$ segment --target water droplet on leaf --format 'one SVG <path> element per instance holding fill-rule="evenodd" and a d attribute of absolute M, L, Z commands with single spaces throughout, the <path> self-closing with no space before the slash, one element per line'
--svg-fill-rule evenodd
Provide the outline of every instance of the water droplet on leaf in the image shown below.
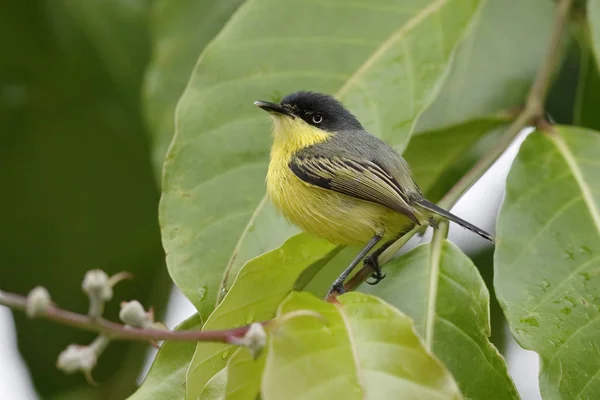
<path fill-rule="evenodd" d="M 550 282 L 548 280 L 544 279 L 542 281 L 542 286 L 546 288 L 549 288 L 550 286 Z"/>
<path fill-rule="evenodd" d="M 578 249 L 581 254 L 585 254 L 589 255 L 592 254 L 592 253 L 589 247 L 585 246 L 579 246 Z"/>
<path fill-rule="evenodd" d="M 208 288 L 207 286 L 202 286 L 198 291 L 198 297 L 199 301 L 203 301 L 205 300 L 207 296 Z"/>
<path fill-rule="evenodd" d="M 577 274 L 579 275 L 578 276 L 582 279 L 586 281 L 590 279 L 590 274 L 586 272 L 581 272 Z"/>
<path fill-rule="evenodd" d="M 575 259 L 575 255 L 573 251 L 569 249 L 567 249 L 563 251 L 563 256 L 568 259 L 573 260 Z"/>
<path fill-rule="evenodd" d="M 574 298 L 569 296 L 565 296 L 563 299 L 563 303 L 573 308 L 576 307 L 575 299 Z"/>
<path fill-rule="evenodd" d="M 539 327 L 539 323 L 537 319 L 533 317 L 529 317 L 524 319 L 523 320 L 522 318 L 520 322 L 534 327 Z"/>

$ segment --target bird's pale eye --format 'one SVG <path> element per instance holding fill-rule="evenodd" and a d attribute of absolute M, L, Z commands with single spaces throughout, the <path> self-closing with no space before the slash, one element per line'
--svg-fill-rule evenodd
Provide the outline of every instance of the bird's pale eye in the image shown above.
<path fill-rule="evenodd" d="M 317 113 L 318 114 L 313 115 L 312 119 L 315 124 L 318 124 L 322 122 L 323 118 L 321 114 Z"/>

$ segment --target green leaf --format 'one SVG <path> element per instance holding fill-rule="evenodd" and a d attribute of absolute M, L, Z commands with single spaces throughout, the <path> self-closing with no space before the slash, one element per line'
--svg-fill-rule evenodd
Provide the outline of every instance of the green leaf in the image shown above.
<path fill-rule="evenodd" d="M 262 353 L 259 358 L 255 360 L 246 348 L 240 346 L 229 359 L 226 367 L 213 376 L 205 386 L 200 395 L 198 400 L 256 400 L 260 392 L 260 385 L 265 359 L 265 352 Z"/>
<path fill-rule="evenodd" d="M 187 370 L 195 350 L 196 344 L 192 342 L 181 342 L 167 341 L 163 343 L 154 360 L 151 368 L 138 390 L 127 399 L 130 400 L 179 400 L 184 398 L 185 390 L 185 379 Z M 176 330 L 188 330 L 199 329 L 201 325 L 199 317 L 195 314 L 177 326 Z"/>
<path fill-rule="evenodd" d="M 283 219 L 280 213 L 269 200 L 265 195 L 255 211 L 255 214 L 251 216 L 246 226 L 240 236 L 226 264 L 221 285 L 223 292 L 228 289 L 233 278 L 244 264 L 249 260 L 261 254 L 263 254 L 281 245 L 288 238 L 300 232 L 300 230 Z"/>
<path fill-rule="evenodd" d="M 198 399 L 201 400 L 223 400 L 226 386 L 227 382 L 227 368 L 223 368 L 211 378 L 202 391 Z"/>
<path fill-rule="evenodd" d="M 237 350 L 229 360 L 227 366 L 227 382 L 225 390 L 225 399 L 230 400 L 255 400 L 259 394 L 262 375 L 266 358 L 265 349 L 257 360 L 254 359 L 247 348 L 242 347 Z"/>
<path fill-rule="evenodd" d="M 434 130 L 505 111 L 521 106 L 540 64 L 543 59 L 549 42 L 554 12 L 554 2 L 546 0 L 487 0 L 478 19 L 474 23 L 469 35 L 461 44 L 456 54 L 452 69 L 439 95 L 435 101 L 420 118 L 417 127 L 417 131 Z M 510 20 L 510 28 L 506 25 Z"/>
<path fill-rule="evenodd" d="M 454 244 L 444 239 L 434 238 L 432 243 L 420 246 L 388 264 L 386 271 L 386 278 L 375 287 L 365 287 L 363 291 L 375 293 L 413 318 L 417 330 L 424 339 L 426 345 L 451 371 L 466 398 L 477 399 L 519 399 L 518 395 L 509 375 L 503 358 L 490 342 L 489 293 L 473 262 Z"/>
<path fill-rule="evenodd" d="M 600 302 L 598 295 L 600 288 L 600 193 L 600 136 L 597 132 L 573 127 L 555 126 L 552 132 L 533 132 L 523 143 L 508 175 L 506 193 L 498 221 L 495 260 L 495 289 L 514 336 L 522 347 L 538 352 L 541 358 L 540 386 L 544 399 L 572 399 L 595 398 L 600 389 L 599 375 L 600 359 L 594 355 L 600 347 Z"/>
<path fill-rule="evenodd" d="M 491 331 L 490 340 L 502 355 L 506 354 L 509 343 L 508 339 L 510 335 L 508 328 L 508 323 L 504 315 L 501 307 L 496 297 L 493 285 L 493 274 L 494 276 L 493 262 L 495 246 L 490 245 L 478 250 L 475 254 L 469 255 L 479 272 L 484 282 L 490 293 L 490 317 Z"/>
<path fill-rule="evenodd" d="M 164 156 L 174 133 L 174 124 L 175 108 L 201 52 L 220 30 L 243 0 L 157 0 L 153 2 L 150 23 L 152 38 L 153 56 L 145 77 L 143 91 L 146 118 L 149 124 L 152 142 L 152 158 L 156 176 L 160 178 L 162 174 Z"/>
<path fill-rule="evenodd" d="M 0 185 L 6 194 L 0 198 L 0 249 L 3 259 L 0 269 L 1 289 L 25 294 L 36 285 L 45 285 L 57 305 L 86 314 L 89 301 L 81 291 L 81 282 L 86 269 L 100 268 L 111 274 L 125 270 L 134 274 L 135 280 L 122 282 L 115 289 L 114 300 L 108 305 L 105 317 L 118 321 L 119 302 L 136 298 L 147 307 L 154 306 L 157 316 L 161 315 L 172 286 L 166 271 L 157 222 L 158 195 L 147 153 L 147 138 L 141 117 L 123 95 L 84 31 L 80 29 L 61 2 L 31 2 L 14 1 L 3 4 L 0 14 L 0 46 L 5 56 L 0 58 Z M 99 361 L 93 375 L 99 386 L 90 386 L 80 374 L 67 375 L 55 368 L 57 356 L 69 343 L 88 344 L 94 339 L 94 334 L 40 320 L 32 320 L 20 313 L 14 313 L 19 350 L 26 363 L 37 393 L 45 399 L 88 399 L 125 398 L 137 387 L 136 380 L 146 357 L 147 345 L 118 342 L 110 345 Z"/>
<path fill-rule="evenodd" d="M 415 0 L 393 3 L 387 1 L 317 2 L 308 7 L 303 2 L 287 1 L 248 0 L 238 11 L 204 53 L 179 104 L 176 134 L 166 160 L 162 202 L 160 210 L 164 244 L 167 250 L 169 270 L 175 282 L 204 316 L 212 310 L 226 263 L 239 255 L 234 249 L 239 248 L 260 214 L 256 209 L 264 197 L 264 184 L 270 139 L 267 117 L 251 104 L 256 99 L 274 99 L 298 89 L 308 89 L 337 94 L 373 133 L 387 139 L 400 150 L 404 148 L 415 120 L 433 99 L 451 62 L 453 50 L 461 39 L 478 8 L 479 0 Z M 262 235 L 263 248 L 274 248 L 286 238 L 266 232 L 281 232 L 284 228 L 270 226 Z"/>
<path fill-rule="evenodd" d="M 270 320 L 275 315 L 278 305 L 293 289 L 296 282 L 306 269 L 318 269 L 337 253 L 337 247 L 305 234 L 301 234 L 291 238 L 280 248 L 263 255 L 247 263 L 240 271 L 230 291 L 210 316 L 204 325 L 203 330 L 224 329 L 247 325 L 253 322 Z M 235 346 L 221 343 L 202 342 L 197 344 L 196 352 L 188 370 L 186 391 L 188 398 L 196 399 L 211 377 L 226 366 L 227 360 L 235 350 Z"/>
<path fill-rule="evenodd" d="M 600 0 L 588 0 L 587 11 L 587 18 L 590 29 L 590 35 L 591 43 L 595 57 L 598 68 L 600 68 Z"/>
<path fill-rule="evenodd" d="M 328 398 L 359 399 L 458 399 L 462 397 L 451 375 L 439 361 L 428 352 L 415 332 L 410 318 L 376 297 L 356 292 L 340 296 L 337 304 L 326 303 L 307 293 L 294 293 L 281 305 L 278 315 L 284 317 L 277 322 L 269 336 L 268 352 L 262 386 L 263 400 L 278 399 L 324 399 Z M 286 318 L 285 314 L 297 310 L 307 310 L 319 313 L 323 319 L 312 316 L 299 316 Z"/>

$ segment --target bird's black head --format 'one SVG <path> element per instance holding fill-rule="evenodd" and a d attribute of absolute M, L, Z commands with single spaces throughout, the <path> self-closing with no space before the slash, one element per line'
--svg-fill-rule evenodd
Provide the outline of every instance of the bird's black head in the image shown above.
<path fill-rule="evenodd" d="M 359 121 L 337 100 L 332 96 L 320 93 L 307 91 L 301 91 L 285 96 L 280 103 L 281 107 L 293 115 L 302 119 L 309 124 L 329 132 L 335 132 L 354 129 L 364 129 Z"/>

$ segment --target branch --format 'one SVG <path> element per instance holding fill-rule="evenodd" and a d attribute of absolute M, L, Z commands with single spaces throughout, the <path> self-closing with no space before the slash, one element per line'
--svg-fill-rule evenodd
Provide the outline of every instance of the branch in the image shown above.
<path fill-rule="evenodd" d="M 246 326 L 225 330 L 203 331 L 194 330 L 180 331 L 173 331 L 165 329 L 145 328 L 135 328 L 112 322 L 100 317 L 96 318 L 62 309 L 50 304 L 43 312 L 39 312 L 36 316 L 64 325 L 80 329 L 99 333 L 113 340 L 156 341 L 166 340 L 177 341 L 190 341 L 195 342 L 204 341 L 219 342 L 237 344 L 240 338 L 246 334 L 250 326 Z M 27 305 L 27 298 L 16 294 L 0 291 L 0 304 L 21 311 L 26 311 Z"/>
<path fill-rule="evenodd" d="M 537 73 L 527 96 L 526 104 L 492 149 L 481 158 L 445 195 L 438 204 L 441 208 L 450 209 L 460 198 L 494 163 L 505 151 L 520 132 L 530 124 L 543 124 L 544 106 L 548 92 L 552 82 L 552 76 L 560 60 L 560 47 L 564 34 L 573 0 L 558 0 L 551 38 L 546 56 Z M 369 265 L 364 265 L 343 287 L 349 291 L 357 288 L 374 272 Z M 379 259 L 381 265 L 387 262 L 419 229 L 410 232 L 395 243 Z"/>

